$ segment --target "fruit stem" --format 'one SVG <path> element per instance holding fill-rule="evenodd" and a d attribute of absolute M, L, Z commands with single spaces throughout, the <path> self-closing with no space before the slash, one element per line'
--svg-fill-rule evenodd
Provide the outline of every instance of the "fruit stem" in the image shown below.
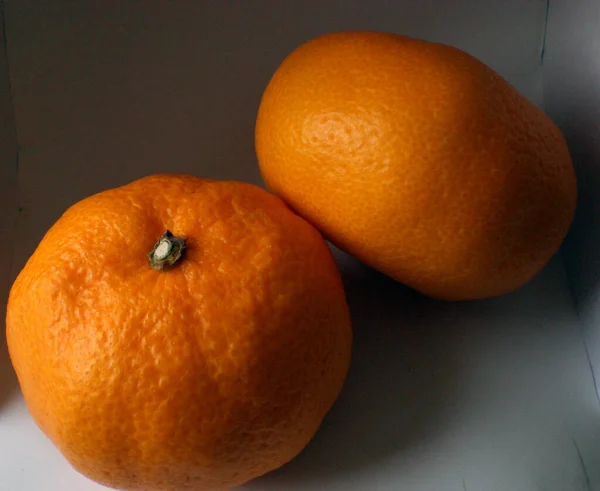
<path fill-rule="evenodd" d="M 186 239 L 174 236 L 168 229 L 158 240 L 151 251 L 148 254 L 148 258 L 151 268 L 157 271 L 161 271 L 167 268 L 171 267 L 181 259 L 185 251 L 186 245 Z"/>

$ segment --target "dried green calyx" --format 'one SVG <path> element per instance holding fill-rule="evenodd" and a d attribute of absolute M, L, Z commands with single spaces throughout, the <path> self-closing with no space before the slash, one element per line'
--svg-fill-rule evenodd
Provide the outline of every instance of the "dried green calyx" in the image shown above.
<path fill-rule="evenodd" d="M 158 240 L 151 251 L 148 254 L 148 259 L 152 269 L 159 271 L 172 267 L 176 263 L 183 257 L 186 247 L 186 239 L 174 236 L 168 229 Z"/>

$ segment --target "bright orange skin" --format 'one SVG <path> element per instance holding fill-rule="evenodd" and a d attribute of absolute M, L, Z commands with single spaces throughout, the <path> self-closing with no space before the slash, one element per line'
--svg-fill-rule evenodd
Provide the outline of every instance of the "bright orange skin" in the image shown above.
<path fill-rule="evenodd" d="M 185 176 L 152 176 L 88 198 L 72 206 L 45 236 L 12 287 L 8 306 L 7 333 L 11 357 L 32 417 L 77 470 L 94 480 L 116 489 L 148 491 L 221 490 L 232 488 L 288 462 L 310 441 L 340 391 L 350 363 L 351 328 L 341 280 L 330 251 L 318 231 L 287 208 L 280 199 L 254 186 L 235 182 L 217 182 Z M 172 269 L 160 272 L 150 268 L 146 255 L 166 228 L 188 239 L 187 253 Z"/>
<path fill-rule="evenodd" d="M 256 124 L 256 150 L 262 174 L 268 187 L 322 231 L 332 242 L 374 267 L 429 296 L 451 300 L 482 298 L 501 294 L 520 287 L 540 271 L 558 249 L 572 222 L 576 203 L 576 184 L 572 163 L 563 136 L 549 118 L 482 62 L 455 48 L 391 34 L 370 32 L 345 32 L 321 36 L 299 47 L 283 61 L 264 92 Z"/>

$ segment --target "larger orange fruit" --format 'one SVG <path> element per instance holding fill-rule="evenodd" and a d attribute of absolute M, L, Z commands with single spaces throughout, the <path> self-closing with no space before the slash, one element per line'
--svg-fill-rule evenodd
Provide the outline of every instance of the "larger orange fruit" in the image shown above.
<path fill-rule="evenodd" d="M 348 369 L 351 344 L 351 329 L 341 281 L 330 251 L 318 231 L 287 208 L 280 199 L 256 187 L 242 183 L 209 181 L 185 176 L 152 176 L 88 198 L 71 207 L 45 236 L 12 287 L 8 306 L 7 331 L 10 354 L 32 417 L 77 470 L 96 481 L 117 489 L 146 491 L 221 490 L 232 488 L 290 461 L 310 441 L 340 391 Z"/>
<path fill-rule="evenodd" d="M 572 221 L 576 202 L 576 184 L 571 160 L 563 136 L 550 119 L 490 68 L 459 49 L 391 34 L 372 32 L 344 32 L 321 36 L 299 47 L 285 59 L 268 84 L 261 101 L 256 124 L 256 150 L 262 174 L 268 186 L 339 246 L 372 266 L 430 296 L 451 300 L 486 297 L 506 293 L 524 284 L 542 268 L 559 247 Z"/>

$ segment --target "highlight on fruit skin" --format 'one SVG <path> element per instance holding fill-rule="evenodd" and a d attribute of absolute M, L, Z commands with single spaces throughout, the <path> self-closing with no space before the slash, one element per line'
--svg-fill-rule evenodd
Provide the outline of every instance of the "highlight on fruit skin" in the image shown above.
<path fill-rule="evenodd" d="M 255 127 L 256 154 L 266 186 L 316 227 L 337 246 L 375 268 L 429 296 L 450 301 L 497 296 L 519 288 L 536 275 L 557 252 L 573 220 L 577 198 L 575 174 L 563 134 L 545 114 L 484 63 L 454 47 L 382 32 L 351 31 L 322 35 L 303 44 L 285 58 L 272 77 L 262 96 Z"/>
<path fill-rule="evenodd" d="M 155 175 L 91 196 L 72 206 L 49 230 L 11 287 L 6 318 L 8 347 L 28 409 L 37 424 L 78 472 L 102 484 L 119 490 L 162 491 L 193 489 L 213 491 L 230 489 L 277 468 L 294 458 L 310 441 L 341 390 L 350 362 L 352 335 L 349 314 L 339 273 L 327 244 L 314 227 L 291 211 L 279 198 L 253 185 L 176 175 Z"/>

